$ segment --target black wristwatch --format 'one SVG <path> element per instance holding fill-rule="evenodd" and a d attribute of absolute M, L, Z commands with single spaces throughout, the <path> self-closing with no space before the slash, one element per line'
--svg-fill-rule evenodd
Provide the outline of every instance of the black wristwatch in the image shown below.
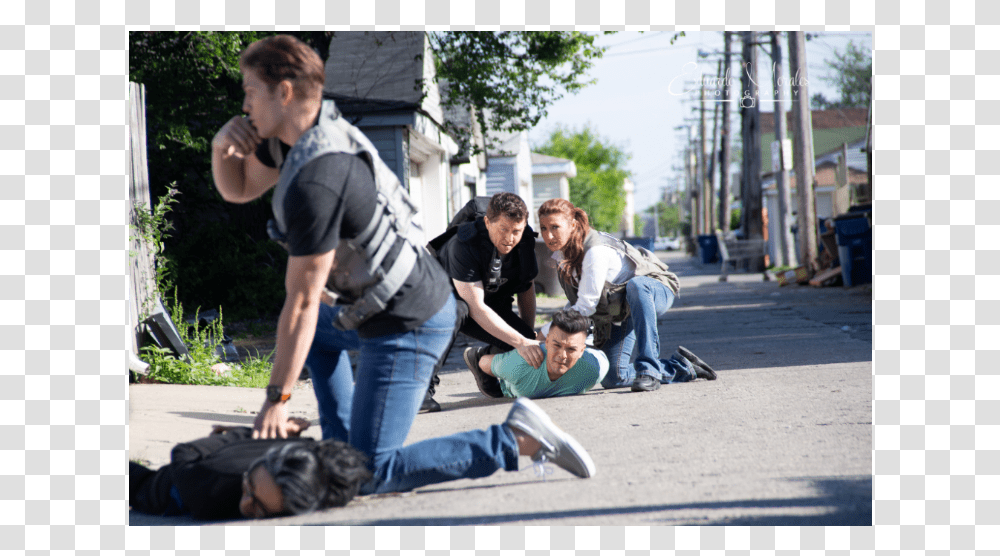
<path fill-rule="evenodd" d="M 266 386 L 266 396 L 267 400 L 273 403 L 283 402 L 289 400 L 292 394 L 282 394 L 282 390 L 280 386 L 272 385 Z"/>

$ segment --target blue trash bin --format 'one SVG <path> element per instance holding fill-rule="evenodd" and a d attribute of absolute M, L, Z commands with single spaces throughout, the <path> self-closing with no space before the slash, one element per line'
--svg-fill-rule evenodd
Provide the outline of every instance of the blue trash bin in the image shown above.
<path fill-rule="evenodd" d="M 844 286 L 849 287 L 860 284 L 871 283 L 872 279 L 872 229 L 868 222 L 868 213 L 849 213 L 834 220 L 836 230 L 838 250 Z"/>
<path fill-rule="evenodd" d="M 718 238 L 714 235 L 698 235 L 698 242 L 701 254 L 701 260 L 703 264 L 708 264 L 716 262 L 718 253 Z"/>

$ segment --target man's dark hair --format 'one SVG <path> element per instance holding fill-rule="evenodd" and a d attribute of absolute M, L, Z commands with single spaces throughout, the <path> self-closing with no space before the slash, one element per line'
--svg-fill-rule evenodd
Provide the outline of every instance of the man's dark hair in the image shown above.
<path fill-rule="evenodd" d="M 301 514 L 332 507 L 344 506 L 357 494 L 361 485 L 371 479 L 372 473 L 368 466 L 369 460 L 367 456 L 345 442 L 329 439 L 315 442 L 292 442 L 279 445 L 268 450 L 263 457 L 249 467 L 251 471 L 259 465 L 264 466 L 282 492 L 285 512 L 292 514 Z"/>
<path fill-rule="evenodd" d="M 277 84 L 284 80 L 290 80 L 296 95 L 303 98 L 321 98 L 325 77 L 325 67 L 323 62 L 315 51 L 299 39 L 289 35 L 273 35 L 257 41 L 248 46 L 240 56 L 239 65 L 241 70 L 253 69 L 268 88 L 269 93 L 273 93 Z"/>
<path fill-rule="evenodd" d="M 562 309 L 554 314 L 552 320 L 552 326 L 557 327 L 568 334 L 573 334 L 581 332 L 587 332 L 590 327 L 590 319 L 577 311 L 572 309 Z"/>
<path fill-rule="evenodd" d="M 508 192 L 503 192 L 494 195 L 491 199 L 486 212 L 486 217 L 492 222 L 496 222 L 501 215 L 506 217 L 516 223 L 522 222 L 526 220 L 528 212 L 525 202 L 518 195 Z"/>

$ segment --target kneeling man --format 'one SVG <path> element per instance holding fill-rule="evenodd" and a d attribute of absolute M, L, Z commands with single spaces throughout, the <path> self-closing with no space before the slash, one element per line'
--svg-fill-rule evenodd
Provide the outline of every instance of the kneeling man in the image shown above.
<path fill-rule="evenodd" d="M 585 344 L 589 327 L 589 319 L 574 310 L 564 309 L 554 314 L 549 332 L 541 347 L 544 354 L 544 362 L 537 368 L 528 363 L 516 350 L 494 355 L 486 354 L 487 348 L 468 347 L 464 354 L 465 361 L 474 375 L 480 390 L 484 395 L 495 398 L 504 397 L 515 398 L 519 397 L 542 398 L 580 394 L 586 392 L 603 379 L 609 368 L 608 359 L 602 351 L 589 348 Z"/>

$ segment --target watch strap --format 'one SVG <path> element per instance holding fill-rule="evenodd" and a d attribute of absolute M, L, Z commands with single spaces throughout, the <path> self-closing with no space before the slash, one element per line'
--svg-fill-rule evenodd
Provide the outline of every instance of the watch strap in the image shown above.
<path fill-rule="evenodd" d="M 282 402 L 286 401 L 290 399 L 291 395 L 290 393 L 286 394 L 282 394 L 281 387 L 273 385 L 269 385 L 266 389 L 266 396 L 268 400 L 274 403 Z"/>

